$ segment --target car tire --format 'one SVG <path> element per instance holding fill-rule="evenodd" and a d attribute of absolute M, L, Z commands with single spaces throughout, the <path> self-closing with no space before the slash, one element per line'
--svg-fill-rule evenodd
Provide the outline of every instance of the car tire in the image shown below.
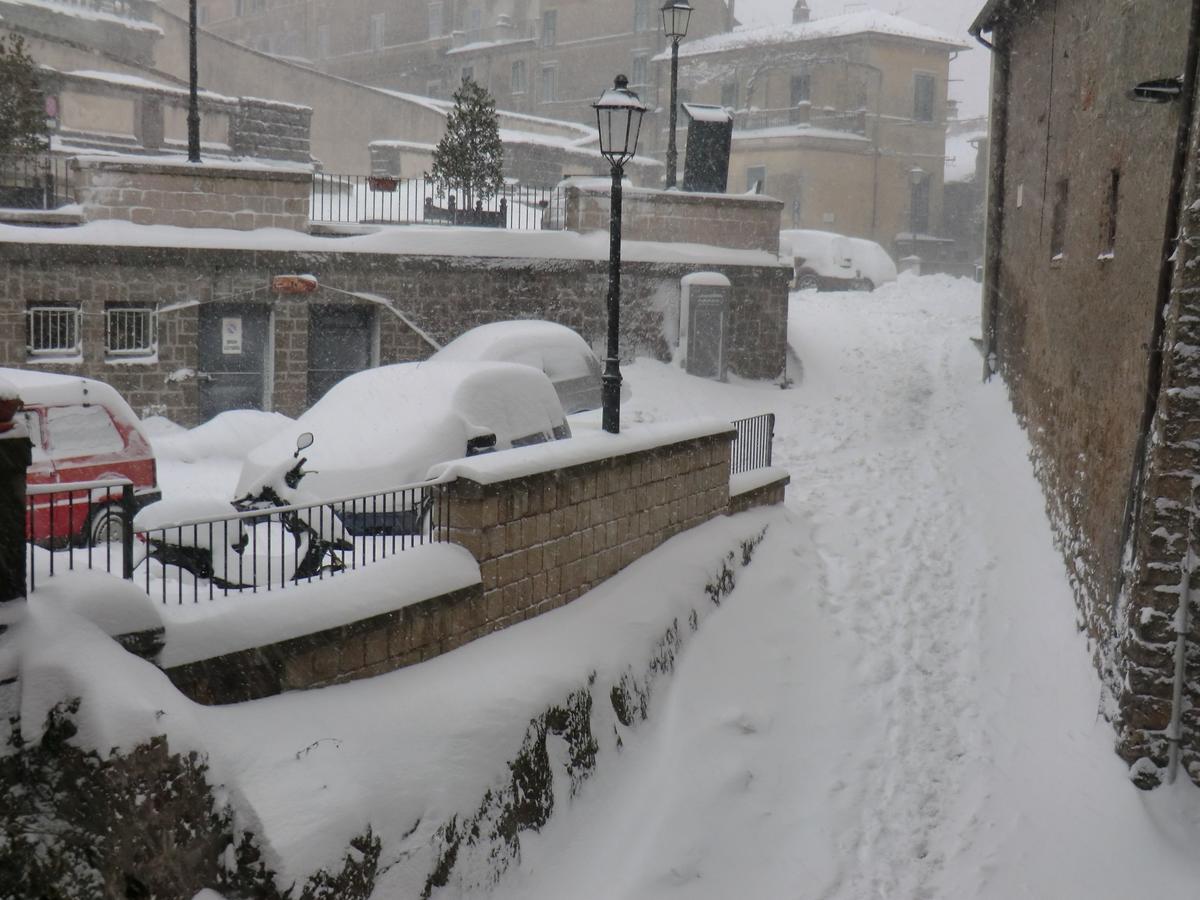
<path fill-rule="evenodd" d="M 94 546 L 102 546 L 109 543 L 123 543 L 125 535 L 126 524 L 122 509 L 119 505 L 111 503 L 95 507 L 89 516 L 84 538 L 87 545 Z"/>
<path fill-rule="evenodd" d="M 796 291 L 813 290 L 820 290 L 820 283 L 816 275 L 812 273 L 802 273 L 796 277 Z"/>
<path fill-rule="evenodd" d="M 868 279 L 862 278 L 864 279 L 857 279 L 852 285 L 852 289 L 857 291 L 870 292 L 874 291 L 874 284 Z"/>

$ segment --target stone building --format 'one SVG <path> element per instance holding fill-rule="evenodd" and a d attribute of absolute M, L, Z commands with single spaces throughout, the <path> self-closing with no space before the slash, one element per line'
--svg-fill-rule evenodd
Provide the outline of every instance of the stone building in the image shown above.
<path fill-rule="evenodd" d="M 921 239 L 941 234 L 949 58 L 968 45 L 925 26 L 883 13 L 864 11 L 811 20 L 805 0 L 797 0 L 791 25 L 743 29 L 681 44 L 679 75 L 682 99 L 734 109 L 729 191 L 760 189 L 784 202 L 784 227 L 823 229 L 872 239 L 895 251 L 896 240 L 915 233 L 921 254 L 936 243 Z M 669 52 L 655 57 L 663 79 L 669 76 Z"/>
<path fill-rule="evenodd" d="M 1200 483 L 1200 279 L 1197 254 L 1200 238 L 1200 105 L 1196 104 L 1198 31 L 1197 8 L 1169 0 L 1030 0 L 990 0 L 970 29 L 994 54 L 983 341 L 989 365 L 1002 376 L 1034 447 L 1034 460 L 1098 667 L 1110 698 L 1118 750 L 1140 785 L 1151 786 L 1181 767 L 1200 784 L 1200 645 L 1198 487 Z"/>

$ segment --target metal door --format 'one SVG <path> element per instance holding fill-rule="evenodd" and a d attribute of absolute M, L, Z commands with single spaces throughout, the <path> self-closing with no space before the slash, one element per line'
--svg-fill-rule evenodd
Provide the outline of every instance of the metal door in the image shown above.
<path fill-rule="evenodd" d="M 310 307 L 308 350 L 308 373 L 307 396 L 310 405 L 316 402 L 335 384 L 348 375 L 370 368 L 373 364 L 373 337 L 374 309 L 343 305 L 322 305 Z"/>
<path fill-rule="evenodd" d="M 725 331 L 726 305 L 723 296 L 693 296 L 687 360 L 687 372 L 702 377 L 725 380 Z"/>
<path fill-rule="evenodd" d="M 270 344 L 270 309 L 262 304 L 210 304 L 201 307 L 199 322 L 199 406 L 202 419 L 207 420 L 223 411 L 237 409 L 264 409 L 266 405 L 266 378 Z"/>

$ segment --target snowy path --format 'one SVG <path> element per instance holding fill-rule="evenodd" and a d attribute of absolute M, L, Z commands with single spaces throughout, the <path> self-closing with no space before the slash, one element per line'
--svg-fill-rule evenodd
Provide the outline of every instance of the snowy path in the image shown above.
<path fill-rule="evenodd" d="M 1144 797 L 1128 785 L 1107 725 L 1095 717 L 1098 690 L 1026 456 L 1028 449 L 998 384 L 980 385 L 980 357 L 968 339 L 977 333 L 978 290 L 967 282 L 910 278 L 874 294 L 792 295 L 790 342 L 805 366 L 803 382 L 787 392 L 746 384 L 706 385 L 644 360 L 633 369 L 632 417 L 649 420 L 695 413 L 746 415 L 772 409 L 777 413 L 776 462 L 793 474 L 787 502 L 792 528 L 775 529 L 733 597 L 696 636 L 647 727 L 541 835 L 523 840 L 523 863 L 500 885 L 500 897 L 649 898 L 791 897 L 851 900 L 882 898 L 1125 898 L 1155 884 L 1161 897 L 1196 897 L 1200 868 L 1185 848 L 1200 836 L 1200 802 L 1190 785 Z"/>

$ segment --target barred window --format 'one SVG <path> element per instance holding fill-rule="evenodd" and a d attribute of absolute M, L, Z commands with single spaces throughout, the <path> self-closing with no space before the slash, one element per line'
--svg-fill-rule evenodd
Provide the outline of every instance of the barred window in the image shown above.
<path fill-rule="evenodd" d="M 153 354 L 157 348 L 157 312 L 153 307 L 137 306 L 110 306 L 105 309 L 105 353 L 112 356 L 141 356 Z"/>
<path fill-rule="evenodd" d="M 26 311 L 27 323 L 27 350 L 30 356 L 56 356 L 77 354 L 80 349 L 80 311 L 78 307 L 66 306 L 29 306 Z"/>

